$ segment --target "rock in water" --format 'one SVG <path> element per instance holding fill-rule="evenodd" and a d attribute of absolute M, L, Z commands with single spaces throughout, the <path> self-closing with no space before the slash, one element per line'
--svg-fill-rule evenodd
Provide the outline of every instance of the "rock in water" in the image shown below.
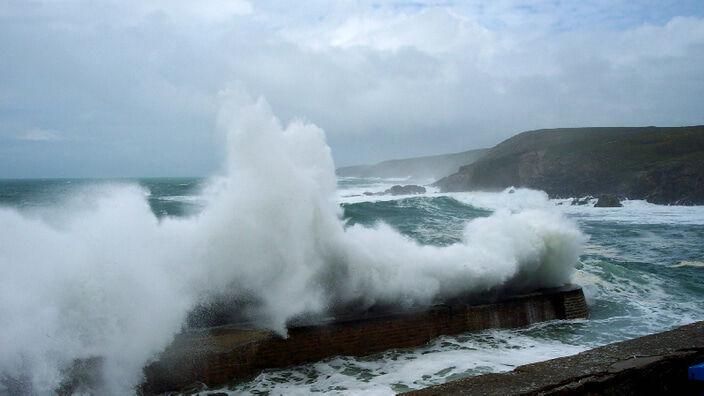
<path fill-rule="evenodd" d="M 385 191 L 386 194 L 397 195 L 403 195 L 422 194 L 426 192 L 426 190 L 424 187 L 416 185 L 407 185 L 403 186 L 399 185 L 395 185 L 389 189 Z"/>
<path fill-rule="evenodd" d="M 572 206 L 578 205 L 581 206 L 588 204 L 589 202 L 593 197 L 592 196 L 588 196 L 580 199 L 578 198 L 574 198 L 571 203 Z"/>
<path fill-rule="evenodd" d="M 610 195 L 604 194 L 599 196 L 597 201 L 594 207 L 621 207 L 623 206 L 620 202 L 618 198 L 612 195 Z"/>

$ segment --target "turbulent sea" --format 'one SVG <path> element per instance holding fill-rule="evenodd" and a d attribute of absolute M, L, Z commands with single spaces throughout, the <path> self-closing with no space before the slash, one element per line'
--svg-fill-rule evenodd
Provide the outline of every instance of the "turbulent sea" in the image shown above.
<path fill-rule="evenodd" d="M 333 200 L 345 228 L 390 226 L 416 245 L 450 247 L 461 242 L 468 223 L 502 212 L 512 214 L 534 209 L 560 213 L 573 222 L 587 237 L 571 280 L 583 287 L 592 317 L 586 320 L 554 321 L 515 330 L 490 330 L 477 333 L 441 337 L 421 347 L 388 351 L 365 357 L 336 356 L 318 362 L 285 369 L 266 370 L 246 383 L 235 383 L 218 391 L 235 394 L 307 394 L 317 392 L 347 394 L 391 394 L 474 375 L 511 370 L 518 365 L 572 354 L 601 345 L 666 330 L 704 318 L 704 207 L 659 206 L 640 201 L 625 201 L 623 208 L 594 208 L 593 203 L 574 207 L 569 200 L 548 200 L 543 192 L 519 189 L 493 193 L 475 192 L 443 194 L 430 189 L 426 194 L 413 196 L 367 196 L 363 192 L 380 192 L 405 181 L 345 178 L 338 181 Z M 87 211 L 126 214 L 121 209 L 125 200 L 111 199 L 104 210 L 99 197 L 124 188 L 143 197 L 158 224 L 183 221 L 198 217 L 209 204 L 203 190 L 212 189 L 214 183 L 202 179 L 180 178 L 129 180 L 0 180 L 0 213 L 5 227 L 31 227 L 11 216 L 17 214 L 32 221 L 50 224 L 52 229 L 66 229 L 63 215 Z M 22 379 L 22 367 L 42 371 L 42 356 L 56 352 L 57 346 L 48 343 L 43 350 L 18 349 L 13 361 L 3 361 L 4 376 Z M 46 249 L 35 228 L 28 231 L 6 230 L 1 244 L 34 245 L 28 251 Z M 90 329 L 61 324 L 55 336 L 60 337 L 67 329 L 83 334 L 77 338 L 89 346 L 91 337 L 109 337 L 110 332 L 92 333 Z M 52 279 L 35 292 L 49 299 L 67 294 Z M 0 346 L 21 343 L 21 329 L 15 334 L 0 334 Z M 73 316 L 68 319 L 99 315 L 85 312 L 91 305 L 59 311 Z M 27 318 L 30 327 L 34 317 L 52 313 L 30 312 L 23 315 L 12 311 L 8 317 L 17 321 Z M 92 298 L 90 287 L 67 300 Z M 81 242 L 93 243 L 92 235 L 105 231 L 97 226 Z M 5 289 L 0 296 L 7 305 L 14 300 Z M 24 252 L 4 249 L 6 260 Z M 161 281 L 157 274 L 145 281 L 152 287 Z M 24 285 L 33 283 L 18 276 L 13 284 Z M 91 354 L 76 346 L 76 358 Z M 43 278 L 46 274 L 33 273 L 24 277 Z M 19 304 L 17 310 L 37 308 Z M 4 264 L 3 271 L 13 271 L 14 267 Z M 35 386 L 41 386 L 43 380 L 34 378 Z M 53 243 L 73 243 L 73 238 Z M 154 351 L 158 351 L 163 345 L 155 342 Z M 95 222 L 100 223 L 103 215 L 97 215 Z"/>

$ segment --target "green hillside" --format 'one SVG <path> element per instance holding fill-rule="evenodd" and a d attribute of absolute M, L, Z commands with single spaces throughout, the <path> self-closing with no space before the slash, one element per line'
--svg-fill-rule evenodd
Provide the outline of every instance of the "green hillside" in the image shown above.
<path fill-rule="evenodd" d="M 704 204 L 704 126 L 665 128 L 652 127 L 632 128 L 581 128 L 538 130 L 521 133 L 497 145 L 478 161 L 463 167 L 456 173 L 440 180 L 436 184 L 444 191 L 492 190 L 513 186 L 541 189 L 554 197 L 570 197 L 611 193 L 634 199 L 644 199 L 656 203 Z"/>

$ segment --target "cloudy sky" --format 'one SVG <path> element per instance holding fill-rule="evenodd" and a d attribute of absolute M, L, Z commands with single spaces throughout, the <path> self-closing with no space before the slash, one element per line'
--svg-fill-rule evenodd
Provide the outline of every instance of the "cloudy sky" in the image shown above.
<path fill-rule="evenodd" d="M 220 92 L 235 85 L 255 97 L 264 96 L 284 123 L 297 118 L 312 122 L 325 129 L 337 166 L 489 147 L 521 131 L 540 128 L 592 126 L 671 126 L 704 124 L 704 3 L 697 1 L 548 1 L 544 0 L 448 1 L 313 1 L 139 0 L 3 0 L 0 4 L 0 178 L 27 177 L 105 177 L 207 175 L 217 171 L 223 155 L 215 124 Z"/>

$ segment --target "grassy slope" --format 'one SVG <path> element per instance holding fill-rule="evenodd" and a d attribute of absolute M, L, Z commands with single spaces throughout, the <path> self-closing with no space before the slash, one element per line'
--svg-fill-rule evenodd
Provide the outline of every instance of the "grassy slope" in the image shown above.
<path fill-rule="evenodd" d="M 665 128 L 648 127 L 640 128 L 583 128 L 540 130 L 521 133 L 501 143 L 492 149 L 479 161 L 463 168 L 457 173 L 441 180 L 437 184 L 446 191 L 505 188 L 512 185 L 543 189 L 555 196 L 612 193 L 622 194 L 635 198 L 647 198 L 650 193 L 665 194 L 659 188 L 668 188 L 678 195 L 684 194 L 688 183 L 695 191 L 704 177 L 704 126 Z M 663 201 L 678 200 L 668 198 Z"/>

